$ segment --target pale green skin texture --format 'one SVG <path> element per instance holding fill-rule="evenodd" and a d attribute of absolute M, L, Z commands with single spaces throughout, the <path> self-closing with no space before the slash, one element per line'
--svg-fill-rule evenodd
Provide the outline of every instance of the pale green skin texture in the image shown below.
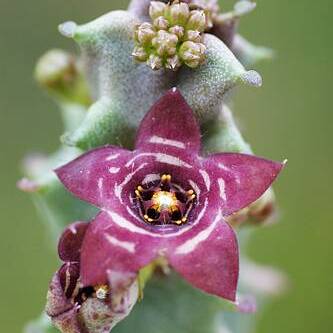
<path fill-rule="evenodd" d="M 30 177 L 40 184 L 40 190 L 33 195 L 38 208 L 49 224 L 50 229 L 56 239 L 65 225 L 75 220 L 88 219 L 95 213 L 95 209 L 71 196 L 49 170 L 78 156 L 82 151 L 106 144 L 115 144 L 131 148 L 138 125 L 151 106 L 170 88 L 177 86 L 195 113 L 203 131 L 203 152 L 236 152 L 251 153 L 250 147 L 244 140 L 234 122 L 231 112 L 223 103 L 223 96 L 240 82 L 260 86 L 260 76 L 254 72 L 247 72 L 231 51 L 215 36 L 206 33 L 204 40 L 207 50 L 205 63 L 196 69 L 182 68 L 176 73 L 165 70 L 154 72 L 147 65 L 135 63 L 131 55 L 134 48 L 133 34 L 134 28 L 138 21 L 134 15 L 124 11 L 116 11 L 105 15 L 87 24 L 77 27 L 72 32 L 72 36 L 80 46 L 88 80 L 94 101 L 87 113 L 83 108 L 80 116 L 73 121 L 73 114 L 77 116 L 79 105 L 62 104 L 63 116 L 67 132 L 63 137 L 63 142 L 71 147 L 61 148 L 59 152 L 50 158 L 42 170 L 27 170 Z M 120 333 L 132 331 L 150 333 L 217 333 L 218 328 L 225 324 L 234 333 L 248 332 L 250 316 L 237 314 L 223 315 L 223 325 L 220 318 L 222 311 L 236 311 L 236 307 L 230 303 L 202 293 L 194 289 L 174 276 L 166 280 L 155 279 L 146 285 L 144 302 L 136 306 L 131 316 L 112 331 Z M 43 318 L 34 324 L 35 333 L 52 333 L 57 331 Z"/>

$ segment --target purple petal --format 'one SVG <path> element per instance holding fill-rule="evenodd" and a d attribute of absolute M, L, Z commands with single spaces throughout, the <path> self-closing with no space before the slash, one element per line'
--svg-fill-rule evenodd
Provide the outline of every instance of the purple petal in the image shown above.
<path fill-rule="evenodd" d="M 284 166 L 284 163 L 276 162 L 257 157 L 250 155 L 231 153 L 212 154 L 205 162 L 206 170 L 214 181 L 212 185 L 212 189 L 217 195 L 218 200 L 221 204 L 224 216 L 227 216 L 247 206 L 258 199 L 271 185 Z"/>
<path fill-rule="evenodd" d="M 78 158 L 62 167 L 54 170 L 61 181 L 69 191 L 79 198 L 99 207 L 107 206 L 107 204 L 113 194 L 112 188 L 113 188 L 116 181 L 121 175 L 123 176 L 121 168 L 126 162 L 132 154 L 130 151 L 111 146 L 93 150 L 84 154 Z"/>
<path fill-rule="evenodd" d="M 234 231 L 228 224 L 221 220 L 221 216 L 217 216 L 215 220 L 209 226 L 185 241 L 181 243 L 171 251 L 169 253 L 169 260 L 174 269 L 180 273 L 186 280 L 196 287 L 208 293 L 234 301 L 236 296 L 239 268 L 238 249 L 237 240 Z"/>
<path fill-rule="evenodd" d="M 160 242 L 160 238 L 142 228 L 137 226 L 131 222 L 124 216 L 119 215 L 114 212 L 101 212 L 89 226 L 82 246 L 81 259 L 81 276 L 83 285 L 87 286 L 90 285 L 104 284 L 108 282 L 107 272 L 114 271 L 128 273 L 137 272 L 158 256 L 157 250 Z"/>
<path fill-rule="evenodd" d="M 80 262 L 80 251 L 83 239 L 85 235 L 88 225 L 88 223 L 84 222 L 75 222 L 66 228 L 62 234 L 59 241 L 58 246 L 58 253 L 61 260 L 65 262 Z"/>
<path fill-rule="evenodd" d="M 175 149 L 180 152 L 185 151 L 195 153 L 199 151 L 201 143 L 200 138 L 200 132 L 199 127 L 193 112 L 178 90 L 175 88 L 166 93 L 163 97 L 159 99 L 147 114 L 140 125 L 136 141 L 136 148 L 148 151 L 154 151 L 165 152 L 171 149 Z"/>
<path fill-rule="evenodd" d="M 63 291 L 66 297 L 69 299 L 72 297 L 76 289 L 80 275 L 80 267 L 78 263 L 67 263 L 62 266 L 58 272 L 58 277 Z"/>
<path fill-rule="evenodd" d="M 47 296 L 46 312 L 51 318 L 68 311 L 73 308 L 73 304 L 70 299 L 66 297 L 60 280 L 59 271 L 54 274 L 54 275 L 50 284 Z"/>

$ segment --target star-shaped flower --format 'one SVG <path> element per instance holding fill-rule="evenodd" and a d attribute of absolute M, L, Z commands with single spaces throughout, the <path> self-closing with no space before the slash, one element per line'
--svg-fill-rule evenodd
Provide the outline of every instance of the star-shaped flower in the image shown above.
<path fill-rule="evenodd" d="M 200 147 L 200 135 L 199 128 L 192 111 L 177 89 L 171 89 L 152 108 L 142 122 L 137 135 L 135 150 L 131 151 L 112 146 L 107 146 L 93 150 L 64 166 L 56 170 L 57 175 L 70 192 L 81 199 L 99 207 L 101 211 L 87 229 L 82 243 L 81 254 L 81 281 L 84 286 L 104 285 L 107 281 L 107 272 L 112 271 L 123 272 L 125 276 L 130 273 L 135 273 L 156 259 L 162 257 L 166 259 L 170 266 L 194 286 L 206 292 L 231 300 L 235 300 L 239 268 L 237 239 L 233 230 L 225 221 L 226 217 L 247 206 L 261 196 L 270 186 L 283 167 L 283 163 L 279 163 L 248 155 L 229 153 L 221 153 L 203 157 L 199 155 Z"/>

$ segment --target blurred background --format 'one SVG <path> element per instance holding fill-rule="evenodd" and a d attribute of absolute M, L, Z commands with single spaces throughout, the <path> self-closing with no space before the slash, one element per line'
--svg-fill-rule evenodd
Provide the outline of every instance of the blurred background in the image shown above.
<path fill-rule="evenodd" d="M 274 62 L 261 64 L 257 67 L 264 79 L 264 86 L 260 89 L 241 88 L 237 94 L 235 112 L 241 123 L 244 134 L 258 155 L 280 160 L 288 157 L 289 165 L 275 186 L 281 208 L 281 222 L 275 226 L 258 230 L 252 238 L 249 247 L 250 255 L 260 262 L 278 267 L 290 275 L 291 287 L 289 293 L 275 300 L 260 316 L 259 333 L 333 333 L 332 301 L 333 295 L 333 221 L 330 207 L 332 203 L 333 123 L 332 103 L 333 69 L 333 54 L 331 17 L 333 9 L 333 0 L 258 0 L 258 7 L 255 12 L 242 20 L 240 31 L 253 42 L 274 48 L 278 52 Z M 22 157 L 30 151 L 50 152 L 56 148 L 61 130 L 57 108 L 47 96 L 39 90 L 32 76 L 35 62 L 40 55 L 50 48 L 56 47 L 74 49 L 73 43 L 57 34 L 57 24 L 67 20 L 74 20 L 80 23 L 88 21 L 114 8 L 125 8 L 128 1 L 100 0 L 35 0 L 31 1 L 9 0 L 0 0 L 0 152 L 0 209 L 1 213 L 0 268 L 1 295 L 0 300 L 0 332 L 20 333 L 26 321 L 36 317 L 44 306 L 46 289 L 51 275 L 58 266 L 54 252 L 48 247 L 46 233 L 28 196 L 16 189 L 15 184 L 20 175 L 19 165 Z M 231 5 L 232 0 L 221 0 L 221 4 Z"/>

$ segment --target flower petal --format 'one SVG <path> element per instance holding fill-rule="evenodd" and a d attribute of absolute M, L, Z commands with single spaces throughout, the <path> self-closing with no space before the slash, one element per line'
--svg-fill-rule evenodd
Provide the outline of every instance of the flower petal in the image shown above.
<path fill-rule="evenodd" d="M 59 241 L 58 246 L 58 253 L 61 260 L 65 262 L 80 262 L 80 251 L 83 239 L 89 223 L 83 222 L 75 222 L 66 228 L 62 234 Z"/>
<path fill-rule="evenodd" d="M 221 219 L 220 214 L 211 225 L 176 247 L 168 255 L 171 264 L 177 272 L 178 272 L 189 282 L 196 287 L 208 293 L 225 298 L 232 301 L 235 301 L 239 269 L 238 248 L 236 236 L 232 228 Z"/>
<path fill-rule="evenodd" d="M 227 216 L 247 206 L 259 198 L 271 185 L 284 166 L 284 163 L 276 162 L 256 157 L 251 155 L 231 153 L 223 153 L 210 156 L 205 162 L 207 171 L 215 181 L 212 185 L 212 190 L 219 194 L 218 198 L 222 207 L 223 215 Z"/>
<path fill-rule="evenodd" d="M 81 278 L 84 286 L 101 284 L 105 284 L 108 280 L 107 273 L 113 271 L 128 273 L 137 272 L 158 256 L 157 250 L 160 243 L 160 238 L 152 233 L 131 223 L 124 215 L 119 215 L 112 211 L 100 213 L 91 224 L 90 224 L 83 242 L 81 253 Z M 132 217 L 128 216 L 129 220 Z"/>
<path fill-rule="evenodd" d="M 52 318 L 72 309 L 74 304 L 66 296 L 62 285 L 60 276 L 61 270 L 58 270 L 54 275 L 51 281 L 48 292 L 47 297 L 47 302 L 45 310 L 48 315 Z"/>
<path fill-rule="evenodd" d="M 122 171 L 121 167 L 125 164 L 129 157 L 132 153 L 130 151 L 115 147 L 110 146 L 96 149 L 84 154 L 73 161 L 55 170 L 58 177 L 68 190 L 76 196 L 81 199 L 99 207 L 105 207 L 113 193 L 112 190 L 117 178 L 122 176 L 125 177 L 125 175 L 121 175 Z"/>
<path fill-rule="evenodd" d="M 157 151 L 164 152 L 176 148 L 179 153 L 187 151 L 188 152 L 197 153 L 200 148 L 200 132 L 199 127 L 192 110 L 187 103 L 178 90 L 175 88 L 166 93 L 163 97 L 158 100 L 144 118 L 139 129 L 136 141 L 136 148 L 151 151 Z"/>

